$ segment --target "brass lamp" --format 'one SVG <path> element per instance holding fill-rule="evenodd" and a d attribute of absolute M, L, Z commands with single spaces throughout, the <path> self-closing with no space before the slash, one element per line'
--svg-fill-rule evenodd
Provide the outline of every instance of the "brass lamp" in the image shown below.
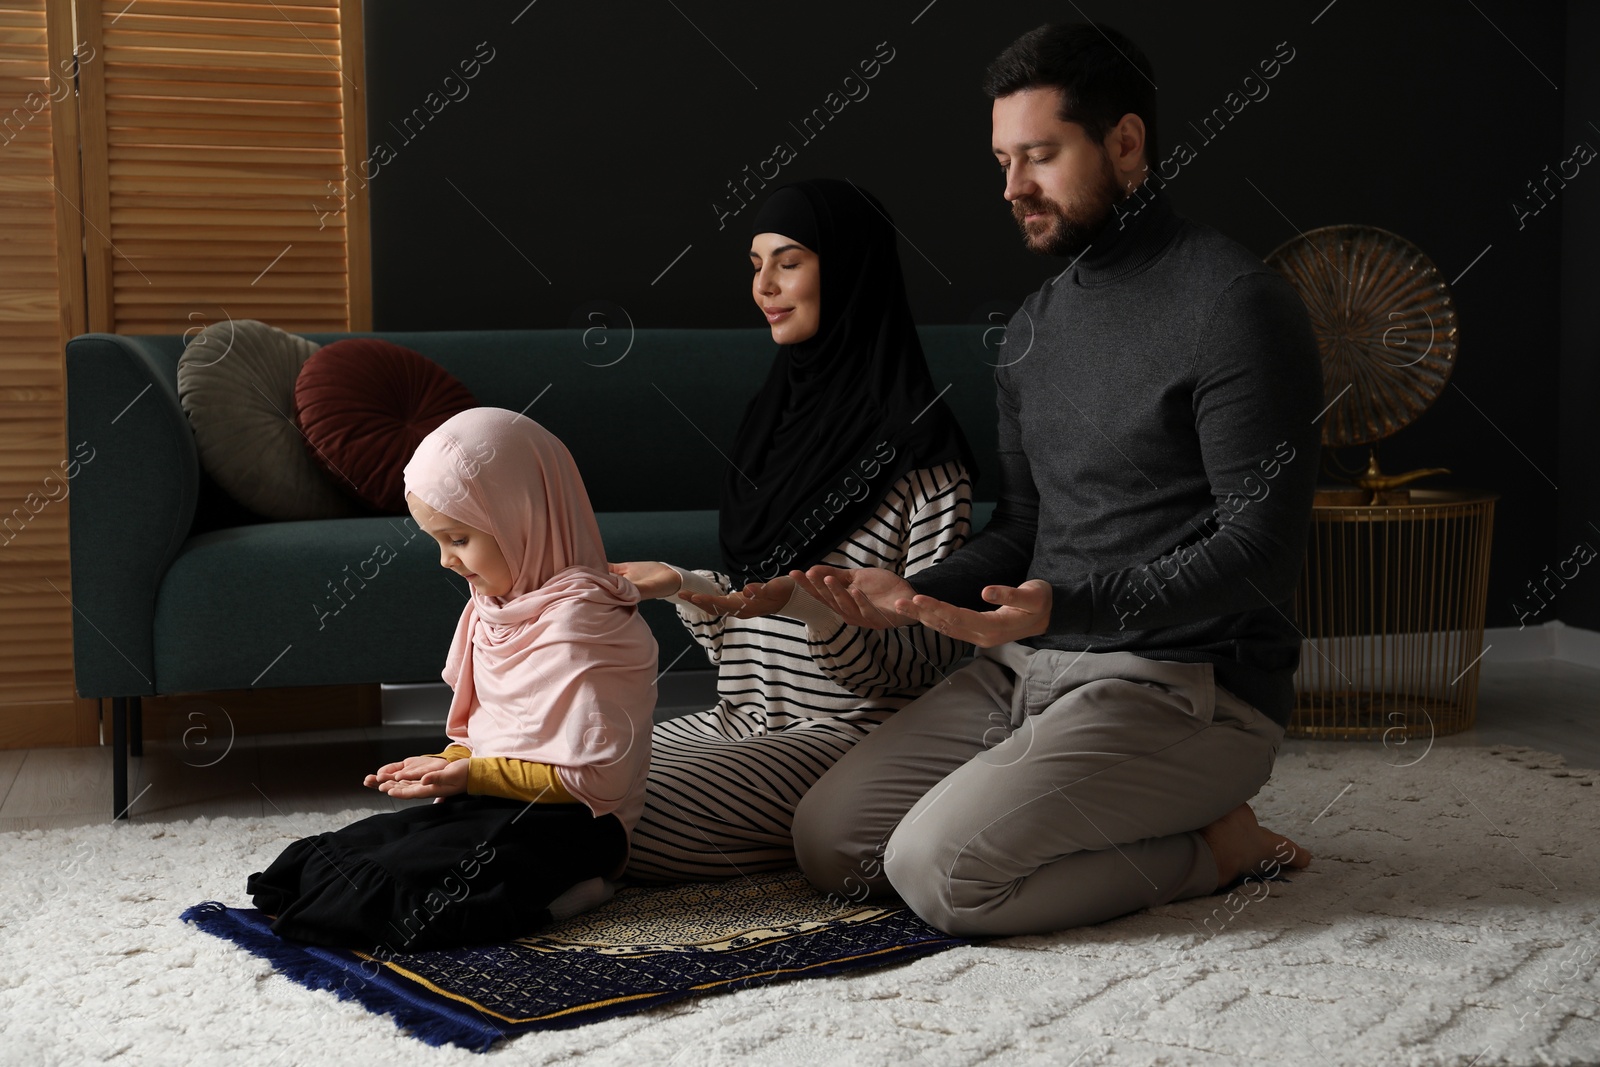
<path fill-rule="evenodd" d="M 1312 230 L 1279 246 L 1265 260 L 1288 278 L 1307 306 L 1322 356 L 1326 408 L 1321 416 L 1324 447 L 1369 446 L 1366 470 L 1328 474 L 1353 488 L 1319 488 L 1294 613 L 1303 641 L 1290 736 L 1403 741 L 1467 729 L 1474 721 L 1483 636 L 1495 493 L 1409 488 L 1418 479 L 1450 472 L 1441 466 L 1388 475 L 1377 466 L 1376 444 L 1414 422 L 1440 395 L 1456 362 L 1458 335 L 1456 307 L 1439 270 L 1420 249 L 1394 234 L 1371 226 L 1339 225 Z"/>

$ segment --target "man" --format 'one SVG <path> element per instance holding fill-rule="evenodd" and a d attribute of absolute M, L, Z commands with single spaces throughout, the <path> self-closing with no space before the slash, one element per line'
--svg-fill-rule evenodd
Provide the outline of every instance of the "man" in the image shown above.
<path fill-rule="evenodd" d="M 877 628 L 921 622 L 980 647 L 977 659 L 895 714 L 827 772 L 802 800 L 794 821 L 797 859 L 818 889 L 854 899 L 893 889 L 931 924 L 957 935 L 1016 935 L 1092 923 L 1168 901 L 1214 892 L 1270 862 L 1303 868 L 1310 853 L 1258 825 L 1247 803 L 1269 777 L 1291 708 L 1301 640 L 1288 615 L 1302 560 L 1318 463 L 1321 365 L 1307 316 L 1295 291 L 1253 254 L 1213 230 L 1176 216 L 1147 164 L 1158 157 L 1152 68 L 1136 45 L 1111 29 L 1043 26 L 1019 38 L 989 68 L 984 89 L 993 100 L 993 151 L 1006 176 L 1005 194 L 1030 250 L 1070 259 L 1066 269 L 1025 300 L 1007 335 L 1030 349 L 997 370 L 1001 498 L 991 523 L 971 542 L 909 583 L 886 570 L 818 567 L 791 576 L 852 624 Z"/>

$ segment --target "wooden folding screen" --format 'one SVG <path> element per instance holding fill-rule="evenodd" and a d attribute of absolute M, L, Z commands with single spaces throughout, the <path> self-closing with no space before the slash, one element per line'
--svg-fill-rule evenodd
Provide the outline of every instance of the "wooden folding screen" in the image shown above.
<path fill-rule="evenodd" d="M 333 0 L 297 0 L 292 4 L 140 0 L 78 0 L 79 25 L 97 60 L 83 65 L 82 96 L 89 328 L 128 333 L 178 333 L 225 317 L 256 318 L 293 331 L 344 330 L 369 325 L 363 127 L 357 88 L 361 83 L 360 3 Z"/>
<path fill-rule="evenodd" d="M 287 4 L 166 0 L 0 0 L 0 748 L 95 743 L 97 703 L 74 698 L 68 542 L 71 449 L 65 439 L 64 343 L 84 330 L 177 334 L 225 317 L 256 318 L 296 331 L 363 329 L 370 325 L 360 0 L 297 0 Z"/>
<path fill-rule="evenodd" d="M 62 349 L 66 339 L 84 328 L 83 274 L 77 157 L 74 42 L 69 0 L 8 0 L 0 6 L 0 745 L 85 744 L 96 739 L 95 702 L 76 700 L 72 685 L 72 614 L 67 542 L 68 479 Z"/>

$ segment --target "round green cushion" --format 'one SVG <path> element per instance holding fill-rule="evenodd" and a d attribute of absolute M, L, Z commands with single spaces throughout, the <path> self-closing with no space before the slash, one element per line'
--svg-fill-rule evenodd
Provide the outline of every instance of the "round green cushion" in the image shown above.
<path fill-rule="evenodd" d="M 300 368 L 318 347 L 315 343 L 255 320 L 231 320 L 209 325 L 192 338 L 180 358 L 177 373 L 178 395 L 193 428 L 201 463 L 214 480 L 241 504 L 264 517 L 283 520 L 334 518 L 363 513 L 309 454 L 296 420 L 294 389 Z"/>

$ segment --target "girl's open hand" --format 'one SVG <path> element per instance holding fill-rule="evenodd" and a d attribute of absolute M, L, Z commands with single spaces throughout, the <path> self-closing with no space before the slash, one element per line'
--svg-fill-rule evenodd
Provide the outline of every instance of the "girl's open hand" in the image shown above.
<path fill-rule="evenodd" d="M 384 788 L 386 784 L 398 781 L 418 781 L 426 774 L 444 769 L 451 761 L 437 756 L 413 756 L 399 762 L 391 763 L 379 768 L 377 772 L 366 776 L 363 783 L 365 786 L 387 792 Z"/>
<path fill-rule="evenodd" d="M 411 757 L 399 764 L 392 764 L 380 769 L 378 775 L 368 775 L 365 784 L 375 787 L 389 796 L 404 799 L 442 797 L 466 792 L 470 770 L 470 760 L 465 758 L 451 761 L 436 757 Z M 381 781 L 379 776 L 392 768 L 400 768 L 399 774 Z"/>

